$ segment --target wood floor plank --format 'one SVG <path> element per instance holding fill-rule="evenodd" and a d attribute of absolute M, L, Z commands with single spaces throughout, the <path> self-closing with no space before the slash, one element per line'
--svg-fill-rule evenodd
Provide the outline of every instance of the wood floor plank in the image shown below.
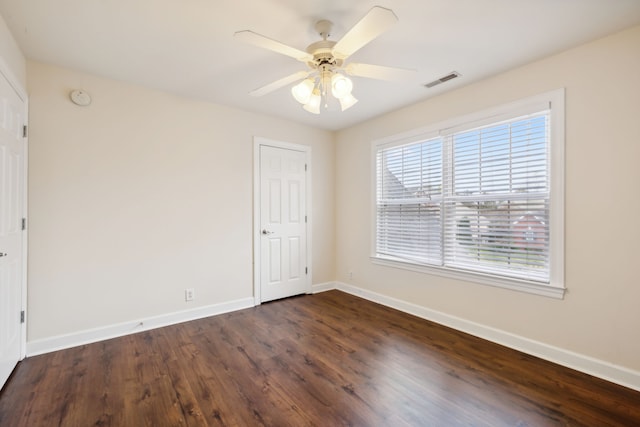
<path fill-rule="evenodd" d="M 207 363 L 214 363 L 212 373 L 221 387 L 222 394 L 221 398 L 240 403 L 243 410 L 238 412 L 241 418 L 242 425 L 303 425 L 298 413 L 292 410 L 294 404 L 275 390 L 267 374 L 257 362 L 255 354 L 250 354 L 245 350 L 244 341 L 235 329 L 225 325 L 218 329 L 216 334 L 202 334 L 193 338 L 201 349 Z"/>
<path fill-rule="evenodd" d="M 221 426 L 551 426 L 640 426 L 640 393 L 338 291 L 329 292 L 286 299 L 247 309 L 30 358 L 20 362 L 0 394 L 0 425 L 13 427 L 68 426 L 185 426 L 196 427 Z"/>
<path fill-rule="evenodd" d="M 454 403 L 446 394 L 456 381 L 458 394 L 467 396 L 463 402 L 455 402 L 456 406 L 464 405 L 465 410 L 449 411 L 449 422 L 454 424 L 454 418 L 459 418 L 458 423 L 467 425 L 482 419 L 486 425 L 493 425 L 496 421 L 489 405 L 481 399 L 484 395 L 491 395 L 494 391 L 489 387 L 483 388 L 481 393 L 473 393 L 478 388 L 461 380 L 459 375 L 451 375 L 452 369 L 450 362 L 433 365 L 436 356 L 432 352 L 427 359 L 421 348 L 413 346 L 409 340 L 401 340 L 381 329 L 366 328 L 366 322 L 360 325 L 356 319 L 350 318 L 347 323 L 353 326 L 349 335 L 355 341 L 363 343 L 358 352 L 352 354 L 341 362 L 357 372 L 347 373 L 351 378 L 358 378 L 363 372 L 363 366 L 371 371 L 363 376 L 367 378 L 364 388 L 358 381 L 356 385 L 362 392 L 370 388 L 374 395 L 366 397 L 375 401 L 376 394 L 390 395 L 390 399 L 404 399 L 399 402 L 393 401 L 395 407 L 404 407 L 408 413 L 415 412 L 423 414 L 440 413 L 442 405 L 451 407 Z M 499 414 L 503 422 L 506 414 L 504 410 Z M 315 352 L 322 353 L 320 348 L 314 348 Z M 339 326 L 335 325 L 331 327 L 335 331 Z M 448 386 L 442 387 L 442 382 Z M 448 373 L 443 368 L 449 369 Z"/>

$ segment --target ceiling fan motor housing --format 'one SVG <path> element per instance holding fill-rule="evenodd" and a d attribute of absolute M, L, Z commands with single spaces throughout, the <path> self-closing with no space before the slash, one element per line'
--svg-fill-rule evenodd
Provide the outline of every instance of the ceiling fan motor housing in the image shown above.
<path fill-rule="evenodd" d="M 318 69 L 322 65 L 328 64 L 337 67 L 341 67 L 343 63 L 342 59 L 335 58 L 332 52 L 333 47 L 336 43 L 335 41 L 323 40 L 310 44 L 305 51 L 313 55 L 314 59 L 307 64 L 313 69 Z"/>

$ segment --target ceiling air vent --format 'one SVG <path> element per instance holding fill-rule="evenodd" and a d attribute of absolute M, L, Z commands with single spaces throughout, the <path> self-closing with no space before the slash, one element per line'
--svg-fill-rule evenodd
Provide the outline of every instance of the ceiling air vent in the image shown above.
<path fill-rule="evenodd" d="M 456 72 L 457 71 L 452 71 L 452 72 L 442 77 L 424 85 L 425 87 L 430 88 L 431 88 L 440 84 L 448 81 L 458 77 L 460 76 L 460 73 Z"/>

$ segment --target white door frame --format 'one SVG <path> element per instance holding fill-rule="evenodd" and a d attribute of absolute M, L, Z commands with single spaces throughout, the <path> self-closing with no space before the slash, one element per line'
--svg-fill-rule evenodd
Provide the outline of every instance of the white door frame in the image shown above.
<path fill-rule="evenodd" d="M 307 293 L 311 293 L 312 285 L 312 221 L 311 208 L 312 204 L 311 189 L 311 147 L 303 145 L 278 141 L 256 136 L 254 140 L 253 167 L 254 180 L 253 187 L 253 220 L 253 259 L 254 281 L 253 285 L 254 295 L 254 305 L 261 305 L 261 236 L 260 232 L 261 228 L 261 220 L 260 209 L 261 205 L 260 164 L 260 146 L 267 146 L 304 152 L 306 157 L 307 170 L 306 181 L 306 209 L 307 215 L 306 230 L 306 265 L 308 269 L 306 276 L 306 283 Z"/>
<path fill-rule="evenodd" d="M 25 314 L 24 321 L 21 325 L 21 338 L 20 361 L 26 357 L 27 327 L 27 290 L 28 232 L 28 221 L 27 219 L 25 229 L 22 234 L 22 270 L 21 309 Z M 0 56 L 0 73 L 4 79 L 6 79 L 10 85 L 15 91 L 24 104 L 24 125 L 28 127 L 28 98 L 27 93 L 9 67 L 4 58 Z M 24 184 L 22 206 L 23 204 L 23 218 L 28 218 L 28 131 L 26 136 L 23 140 L 24 142 L 23 175 Z"/>

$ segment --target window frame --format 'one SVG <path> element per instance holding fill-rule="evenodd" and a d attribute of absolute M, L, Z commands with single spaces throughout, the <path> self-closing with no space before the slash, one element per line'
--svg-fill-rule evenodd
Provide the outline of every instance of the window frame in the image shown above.
<path fill-rule="evenodd" d="M 555 90 L 487 109 L 373 141 L 371 147 L 371 207 L 371 249 L 370 258 L 373 264 L 413 271 L 448 278 L 508 289 L 560 299 L 564 297 L 566 289 L 564 283 L 564 204 L 565 166 L 565 89 Z M 415 143 L 440 136 L 444 137 L 456 132 L 519 117 L 550 107 L 549 120 L 549 174 L 550 178 L 549 201 L 549 283 L 544 283 L 472 271 L 456 269 L 451 267 L 420 264 L 389 256 L 377 254 L 377 153 L 383 147 L 389 147 Z"/>

